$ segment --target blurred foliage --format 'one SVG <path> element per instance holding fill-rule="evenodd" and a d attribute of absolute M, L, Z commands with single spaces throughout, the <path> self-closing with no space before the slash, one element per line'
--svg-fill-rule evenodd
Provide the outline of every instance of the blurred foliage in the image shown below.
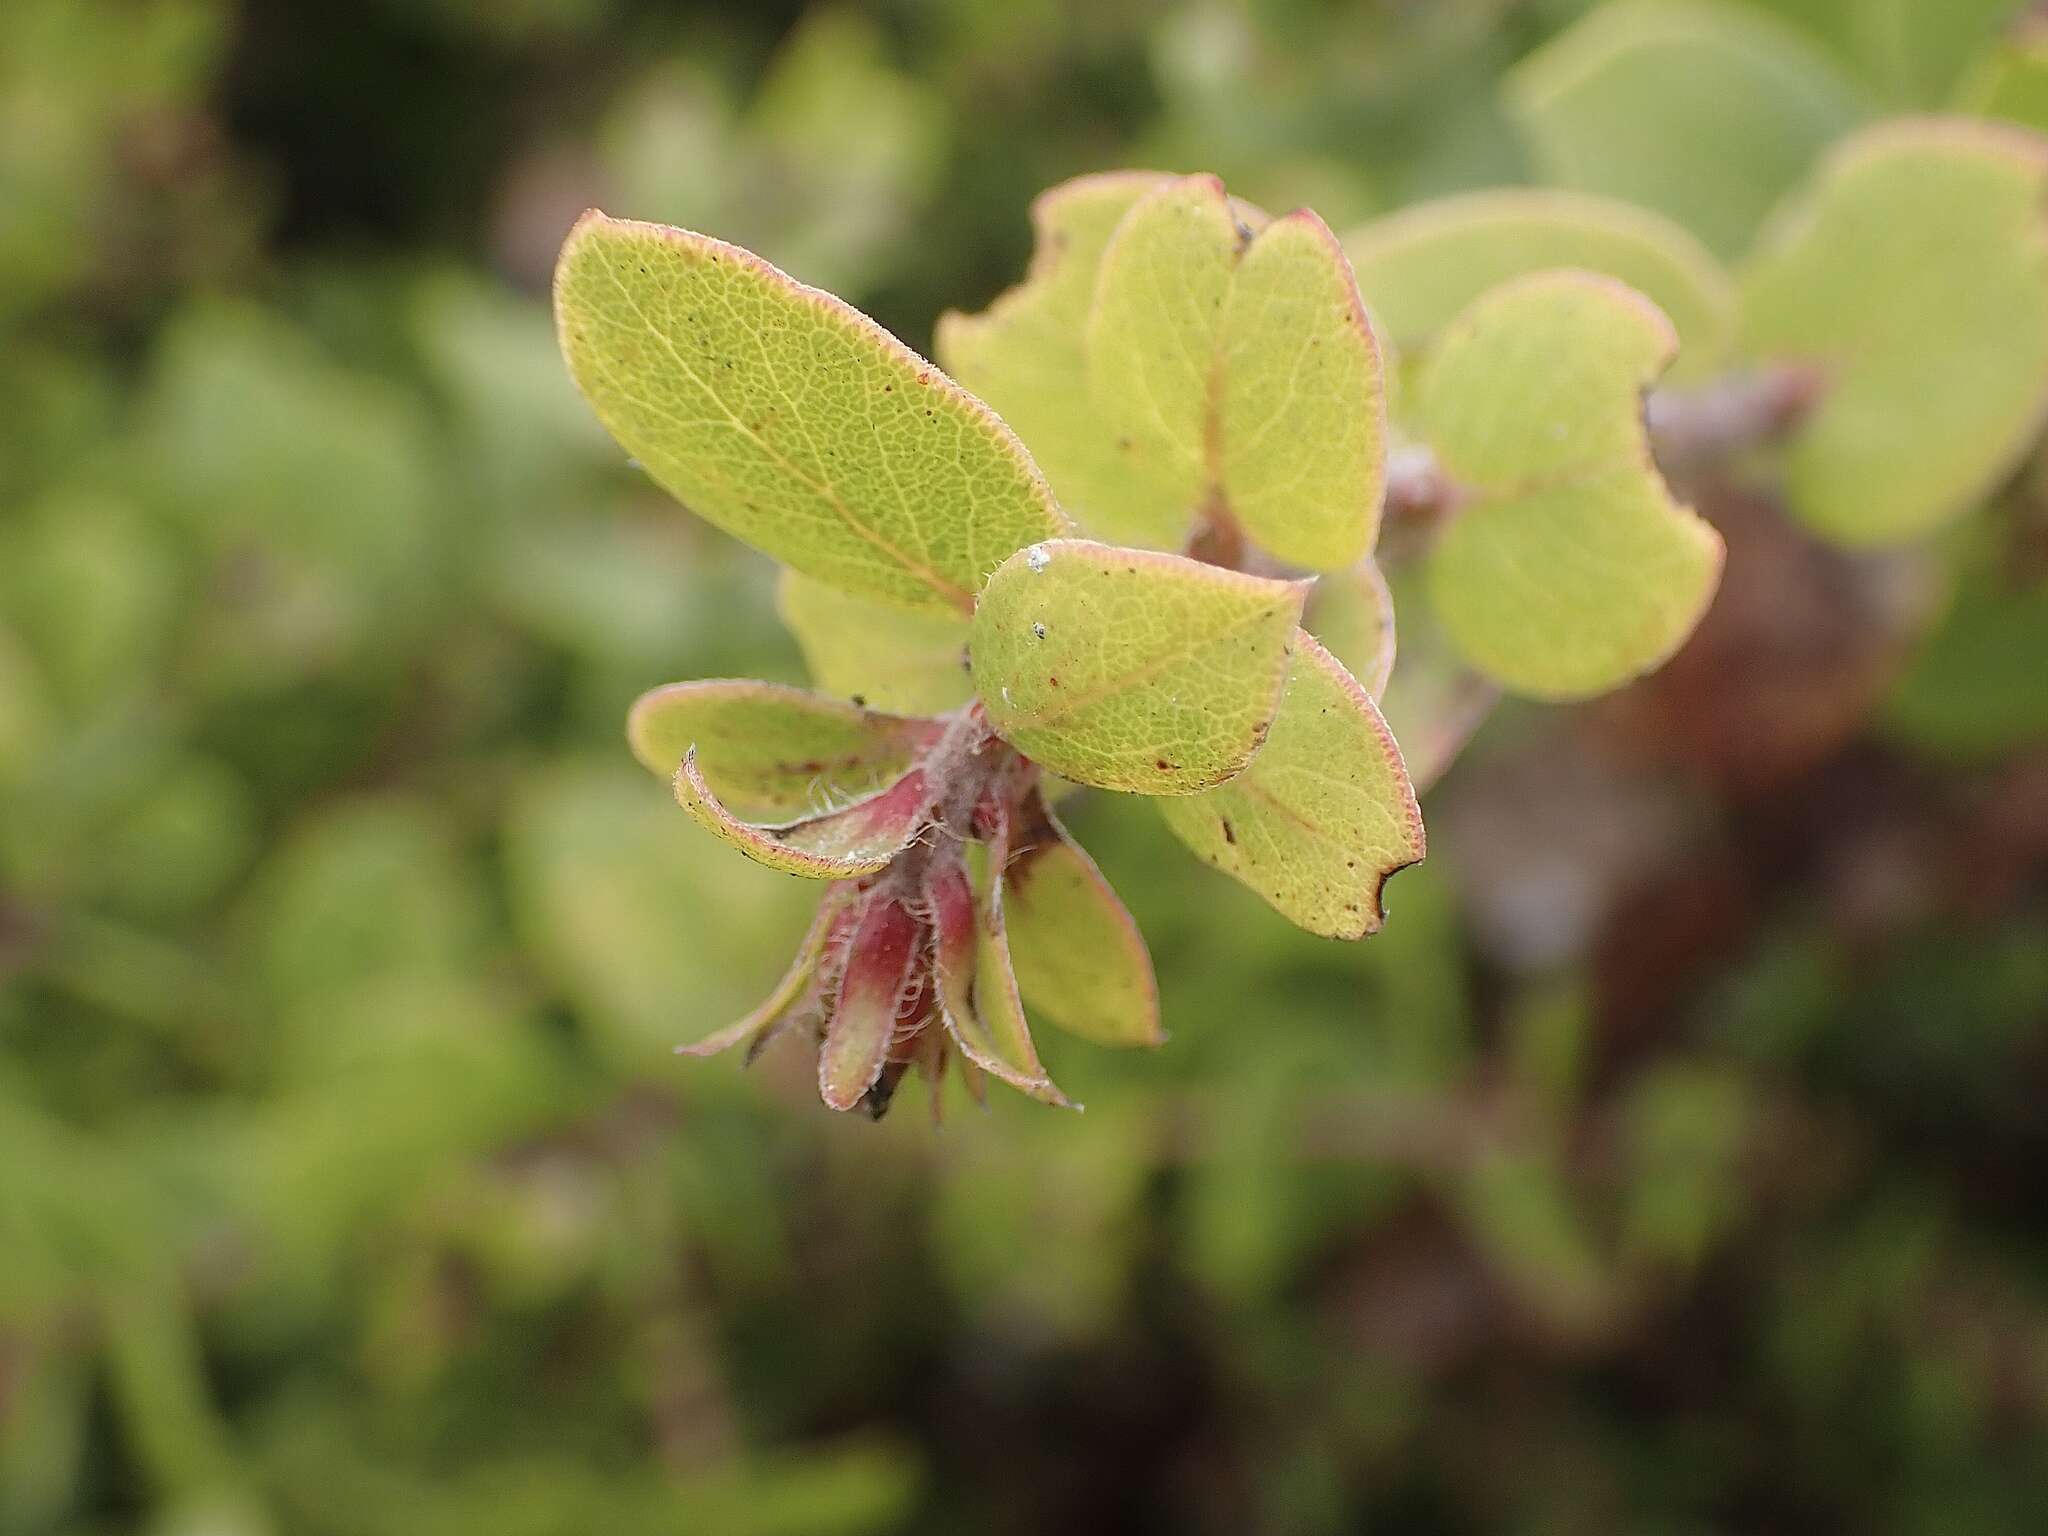
<path fill-rule="evenodd" d="M 1516 131 L 1534 61 L 1583 13 L 1645 10 L 1576 0 L 892 0 L 863 8 L 577 0 L 232 6 L 224 0 L 11 0 L 0 8 L 0 1295 L 0 1533 L 1142 1531 L 2019 1532 L 2048 1507 L 2048 1148 L 2039 1107 L 2048 1084 L 2048 574 L 2040 471 L 1923 556 L 1821 551 L 1739 484 L 1698 493 L 1730 541 L 1729 585 L 1688 653 L 1618 699 L 1568 713 L 1503 712 L 1429 802 L 1433 861 L 1392 884 L 1385 934 L 1356 947 L 1308 939 L 1187 858 L 1152 819 L 1070 810 L 1156 951 L 1172 1045 L 1134 1058 L 1047 1045 L 1084 1118 L 1004 1100 L 929 1131 L 911 1104 L 880 1128 L 819 1112 L 795 1053 L 741 1074 L 668 1053 L 752 1003 L 801 928 L 805 891 L 710 845 L 626 756 L 620 722 L 635 693 L 676 676 L 803 676 L 766 565 L 690 521 L 618 462 L 568 386 L 543 303 L 552 251 L 584 205 L 714 229 L 865 305 L 922 350 L 942 308 L 978 308 L 1022 268 L 1029 196 L 1062 176 L 1127 163 L 1216 170 L 1261 204 L 1312 202 L 1340 226 L 1439 193 L 1532 180 L 1555 153 Z M 2032 34 L 1997 0 L 1694 0 L 1827 82 L 1791 144 L 1744 131 L 1748 202 L 1699 205 L 1685 174 L 1719 129 L 1653 92 L 1619 148 L 1709 240 L 1768 203 L 1765 182 L 1852 116 L 1955 102 L 2026 121 Z"/>

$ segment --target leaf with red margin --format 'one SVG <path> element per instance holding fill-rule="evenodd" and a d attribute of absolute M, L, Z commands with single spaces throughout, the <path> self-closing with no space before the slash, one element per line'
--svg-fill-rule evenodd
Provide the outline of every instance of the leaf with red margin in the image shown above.
<path fill-rule="evenodd" d="M 1226 781 L 1244 767 L 1263 741 L 1278 702 L 1308 583 L 1267 580 L 1175 556 L 1061 539 L 1022 550 L 997 571 L 982 594 L 972 629 L 970 667 L 991 725 L 1019 751 L 1052 772 L 1090 786 L 1158 795 L 1194 794 Z"/>
<path fill-rule="evenodd" d="M 609 218 L 593 211 L 579 220 L 563 246 L 553 285 L 559 339 L 573 377 L 604 425 L 655 481 L 699 515 L 788 565 L 843 590 L 906 608 L 966 613 L 985 575 L 1018 547 L 1065 532 L 1069 526 L 1024 447 L 994 412 L 869 319 L 837 298 L 797 282 L 749 251 L 688 231 Z"/>
<path fill-rule="evenodd" d="M 666 779 L 694 748 L 699 772 L 723 805 L 748 816 L 772 820 L 817 812 L 825 805 L 868 793 L 899 778 L 943 728 L 935 721 L 878 713 L 798 688 L 758 681 L 718 679 L 670 684 L 641 695 L 628 714 L 628 740 L 639 762 Z"/>
<path fill-rule="evenodd" d="M 888 788 L 839 811 L 782 824 L 761 825 L 742 821 L 725 807 L 706 782 L 692 750 L 675 774 L 674 789 L 678 802 L 708 831 L 759 862 L 789 873 L 817 879 L 850 879 L 880 872 L 916 837 L 926 822 L 932 799 L 923 769 L 914 769 Z"/>
<path fill-rule="evenodd" d="M 897 902 L 872 900 L 852 936 L 837 1002 L 818 1057 L 819 1095 L 829 1107 L 845 1112 L 856 1107 L 879 1077 L 894 1042 L 898 1014 L 921 957 L 923 933 L 919 923 Z"/>
<path fill-rule="evenodd" d="M 992 886 L 986 906 L 979 905 L 964 868 L 955 862 L 935 866 L 925 888 L 932 918 L 937 989 L 945 1028 L 967 1063 L 1006 1082 L 1033 1097 L 1059 1107 L 1075 1107 L 1051 1081 L 1037 1055 L 1017 991 L 1003 934 L 999 887 Z"/>
<path fill-rule="evenodd" d="M 736 1022 L 695 1043 L 676 1046 L 676 1054 L 705 1058 L 744 1042 L 749 1042 L 749 1062 L 755 1053 L 751 1038 L 774 1027 L 805 992 L 815 973 L 829 938 L 851 899 L 850 891 L 835 890 L 826 894 L 787 972 L 760 1006 Z"/>
<path fill-rule="evenodd" d="M 1091 857 L 1073 841 L 1049 807 L 1039 801 L 1032 824 L 1019 834 L 1020 849 L 1010 860 L 1003 879 L 1004 909 L 1011 955 L 1019 990 L 1031 1009 L 1071 1033 L 1106 1047 L 1162 1044 L 1157 983 L 1150 955 L 1134 920 Z"/>
<path fill-rule="evenodd" d="M 1389 875 L 1424 858 L 1426 845 L 1420 810 L 1394 738 L 1369 697 L 1328 651 L 1304 633 L 1271 738 L 1246 772 L 1210 795 L 1158 801 L 1169 828 L 1199 856 L 1240 881 L 1298 926 L 1325 937 L 1355 939 L 1378 930 L 1383 920 L 1381 890 Z"/>

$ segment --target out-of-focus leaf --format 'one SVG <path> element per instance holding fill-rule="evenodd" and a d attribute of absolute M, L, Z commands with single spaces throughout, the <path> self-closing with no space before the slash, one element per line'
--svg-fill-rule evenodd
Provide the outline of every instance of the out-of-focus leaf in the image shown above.
<path fill-rule="evenodd" d="M 572 1006 L 577 1024 L 615 1064 L 628 1071 L 668 1070 L 674 1043 L 701 1036 L 743 1014 L 764 995 L 818 896 L 816 888 L 731 857 L 631 766 L 569 759 L 538 770 L 515 785 L 507 806 L 504 833 L 513 921 L 539 971 Z M 713 1092 L 721 1074 L 699 1074 L 686 1080 Z"/>
<path fill-rule="evenodd" d="M 2048 132 L 2048 18 L 2036 18 L 2018 25 L 1984 54 L 1957 87 L 1954 104 L 1957 109 L 1978 116 L 2011 122 L 2037 132 Z"/>
<path fill-rule="evenodd" d="M 1797 182 L 1827 143 L 1856 124 L 1863 112 L 1855 93 L 1827 57 L 1792 31 L 1739 6 L 1698 0 L 1630 0 L 1596 8 L 1574 27 L 1520 64 L 1508 78 L 1507 103 L 1526 135 L 1546 180 L 1658 210 L 1690 229 L 1723 257 L 1738 255 L 1780 194 Z"/>
<path fill-rule="evenodd" d="M 1396 615 L 1391 591 L 1377 563 L 1369 557 L 1351 568 L 1322 577 L 1308 600 L 1305 625 L 1358 682 L 1368 696 L 1377 701 L 1385 691 L 1398 657 Z"/>
<path fill-rule="evenodd" d="M 764 817 L 815 814 L 848 797 L 864 795 L 900 776 L 920 749 L 936 738 L 939 727 L 933 722 L 883 714 L 796 688 L 747 680 L 712 680 L 665 685 L 639 697 L 628 716 L 627 736 L 637 758 L 657 776 L 668 780 L 693 750 L 698 770 L 722 803 L 744 814 Z"/>
<path fill-rule="evenodd" d="M 827 294 L 800 285 L 746 250 L 683 231 L 592 215 L 580 221 L 564 248 L 555 281 L 557 319 L 570 370 L 606 426 L 659 483 L 700 515 L 799 570 L 853 593 L 912 608 L 967 611 L 984 577 L 1015 549 L 1061 532 L 1065 522 L 1024 449 L 992 412 L 861 314 Z"/>
<path fill-rule="evenodd" d="M 777 611 L 800 646 L 813 681 L 824 691 L 857 699 L 874 708 L 906 714 L 938 714 L 959 706 L 973 694 L 966 664 L 968 629 L 955 615 L 901 609 L 849 594 L 792 570 L 784 570 L 777 588 Z"/>
<path fill-rule="evenodd" d="M 1054 773 L 1086 785 L 1158 795 L 1195 794 L 1238 773 L 1264 740 L 1276 710 L 1308 584 L 1266 580 L 1167 555 L 1063 539 L 1033 546 L 1004 563 L 983 592 L 973 624 L 972 667 L 975 686 L 993 725 L 1010 743 Z"/>
<path fill-rule="evenodd" d="M 2048 696 L 2032 660 L 2048 657 L 2048 577 L 2013 557 L 2013 518 L 1997 514 L 1969 524 L 1946 612 L 1919 647 L 1887 698 L 1883 712 L 1888 728 L 1914 746 L 1942 758 L 1965 761 L 1993 760 L 2023 746 L 2048 741 Z"/>
<path fill-rule="evenodd" d="M 1723 547 L 1711 527 L 1674 500 L 1650 460 L 1639 400 L 1676 351 L 1676 335 L 1656 307 L 1617 281 L 1563 272 L 1516 280 L 1481 299 L 1448 332 L 1418 382 L 1414 418 L 1466 498 L 1430 556 L 1430 592 L 1445 626 L 1472 663 L 1509 689 L 1542 698 L 1583 696 L 1604 691 L 1658 665 L 1690 634 L 1715 590 Z"/>
<path fill-rule="evenodd" d="M 2020 132 L 1956 119 L 1909 122 L 1872 129 L 1833 155 L 1815 185 L 1782 214 L 1743 275 L 1743 345 L 1751 356 L 1814 362 L 1826 370 L 1826 393 L 1785 451 L 1786 484 L 1793 510 L 1813 529 L 1844 544 L 1879 545 L 1912 539 L 1976 504 L 2014 468 L 2038 431 L 2048 399 L 2048 234 L 2042 206 L 2048 194 L 2048 143 Z"/>
<path fill-rule="evenodd" d="M 1468 194 L 1421 204 L 1347 233 L 1343 242 L 1374 320 L 1405 356 L 1425 348 L 1455 316 L 1489 289 L 1516 277 L 1550 269 L 1577 268 L 1605 274 L 1629 284 L 1660 306 L 1679 333 L 1682 348 L 1671 372 L 1676 379 L 1701 377 L 1720 365 L 1732 330 L 1735 298 L 1732 280 L 1690 231 L 1641 207 L 1599 196 L 1550 189 L 1506 189 Z"/>
<path fill-rule="evenodd" d="M 387 658 L 419 631 L 438 570 L 446 521 L 419 402 L 389 382 L 338 366 L 281 318 L 249 307 L 205 305 L 183 313 L 162 335 L 142 409 L 137 492 L 163 499 L 202 547 L 212 600 L 200 610 L 196 649 L 209 681 L 231 689 L 292 684 L 369 657 Z"/>
<path fill-rule="evenodd" d="M 1158 806 L 1175 834 L 1203 859 L 1247 885 L 1284 916 L 1311 932 L 1334 938 L 1359 938 L 1380 928 L 1382 887 L 1389 875 L 1423 858 L 1425 843 L 1421 814 L 1393 737 L 1370 698 L 1336 659 L 1310 636 L 1302 634 L 1270 737 L 1248 767 L 1229 783 L 1204 795 L 1161 800 Z"/>
<path fill-rule="evenodd" d="M 1905 108 L 1932 107 L 1944 102 L 1968 60 L 1988 44 L 2002 24 L 2013 23 L 2025 0 L 1748 0 L 1788 19 L 1827 43 L 1888 101 Z"/>
<path fill-rule="evenodd" d="M 1368 553 L 1376 536 L 1385 476 L 1385 397 L 1377 345 L 1342 250 L 1319 218 L 1303 209 L 1251 231 L 1213 176 L 1165 183 L 1141 196 L 1119 222 L 1104 253 L 1086 333 L 1086 379 L 1091 406 L 1136 460 L 1190 509 L 1209 504 L 1278 558 L 1316 568 L 1342 568 Z"/>

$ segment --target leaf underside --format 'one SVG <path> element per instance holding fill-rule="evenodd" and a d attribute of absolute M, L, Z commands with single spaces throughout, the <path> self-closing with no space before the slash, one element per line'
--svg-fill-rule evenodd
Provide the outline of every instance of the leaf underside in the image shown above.
<path fill-rule="evenodd" d="M 815 685 L 832 694 L 861 700 L 872 708 L 910 715 L 936 715 L 965 702 L 973 693 L 966 666 L 967 620 L 953 613 L 904 610 L 844 592 L 793 570 L 783 570 L 777 588 L 777 612 L 798 643 Z"/>
<path fill-rule="evenodd" d="M 685 757 L 674 777 L 674 792 L 680 805 L 713 834 L 764 865 L 808 878 L 833 880 L 852 879 L 879 872 L 888 866 L 919 832 L 931 807 L 931 794 L 922 770 L 913 770 L 891 786 L 842 809 L 778 825 L 746 822 L 723 804 L 704 777 L 694 751 Z"/>
<path fill-rule="evenodd" d="M 747 680 L 711 680 L 667 685 L 642 695 L 628 715 L 628 740 L 639 762 L 666 780 L 694 748 L 698 772 L 726 808 L 751 817 L 772 819 L 814 814 L 900 777 L 940 728 L 932 721 L 884 714 L 783 685 Z"/>

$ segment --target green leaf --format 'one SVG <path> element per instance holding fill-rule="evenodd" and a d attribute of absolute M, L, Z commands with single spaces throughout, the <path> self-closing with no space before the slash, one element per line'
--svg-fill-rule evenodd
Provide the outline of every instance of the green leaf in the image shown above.
<path fill-rule="evenodd" d="M 926 884 L 926 904 L 933 918 L 936 985 L 944 1027 L 969 1064 L 1048 1104 L 1075 1108 L 1050 1079 L 1038 1057 L 1018 991 L 1008 947 L 1001 883 L 996 874 L 1005 860 L 1000 850 L 985 863 L 979 895 L 958 863 L 935 865 Z"/>
<path fill-rule="evenodd" d="M 1086 378 L 1084 335 L 1101 258 L 1119 221 L 1140 196 L 1170 179 L 1158 173 L 1128 172 L 1081 177 L 1046 191 L 1032 205 L 1035 250 L 1025 279 L 979 315 L 944 313 L 936 327 L 936 354 L 957 379 L 992 405 L 1028 445 L 1064 507 L 1087 531 L 1119 543 L 1177 549 L 1186 541 L 1195 506 L 1169 478 L 1156 476 L 1106 428 L 1080 383 Z"/>
<path fill-rule="evenodd" d="M 1957 89 L 1956 106 L 1973 115 L 2006 121 L 2040 132 L 2048 130 L 2048 18 L 2035 18 L 2025 23 L 1983 55 Z"/>
<path fill-rule="evenodd" d="M 1090 856 L 1073 841 L 1048 806 L 1039 805 L 1037 822 L 1018 834 L 1004 876 L 1004 908 L 1017 985 L 1029 1007 L 1071 1033 L 1107 1047 L 1162 1044 L 1157 984 L 1149 952 L 1133 919 Z"/>
<path fill-rule="evenodd" d="M 676 1047 L 678 1054 L 702 1057 L 717 1054 L 743 1042 L 749 1043 L 749 1061 L 757 1045 L 757 1038 L 773 1028 L 800 1000 L 811 983 L 828 942 L 843 919 L 850 926 L 851 887 L 833 887 L 819 907 L 789 967 L 764 1002 L 737 1021 L 696 1042 Z"/>
<path fill-rule="evenodd" d="M 628 738 L 635 756 L 656 775 L 668 780 L 694 748 L 698 771 L 722 803 L 753 816 L 810 814 L 899 778 L 940 729 L 934 722 L 883 714 L 784 685 L 746 680 L 708 680 L 667 685 L 640 696 L 629 713 Z"/>
<path fill-rule="evenodd" d="M 1318 216 L 1303 209 L 1277 218 L 1257 234 L 1239 261 L 1226 305 L 1218 358 L 1215 436 L 1220 463 L 1216 473 L 1232 517 L 1261 547 L 1281 560 L 1315 569 L 1340 569 L 1367 555 L 1376 540 L 1386 473 L 1386 400 L 1378 345 L 1342 246 Z"/>
<path fill-rule="evenodd" d="M 1673 499 L 1652 463 L 1641 412 L 1641 395 L 1675 353 L 1677 336 L 1660 312 L 1640 295 L 1610 279 L 1569 271 L 1519 279 L 1482 298 L 1447 333 L 1418 382 L 1415 419 L 1461 494 L 1461 505 L 1430 556 L 1431 598 L 1451 637 L 1476 666 L 1509 689 L 1536 697 L 1565 698 L 1598 694 L 1660 664 L 1689 634 L 1710 601 L 1720 570 L 1722 543 L 1713 529 Z"/>
<path fill-rule="evenodd" d="M 2041 207 L 2048 192 L 2048 144 L 2014 130 L 1952 119 L 1905 122 L 1874 129 L 1840 148 L 1812 189 L 1782 215 L 1743 276 L 1743 344 L 1752 356 L 1815 361 L 1827 371 L 1827 393 L 1786 451 L 1786 488 L 1795 512 L 1816 531 L 1846 544 L 1871 545 L 1913 539 L 1975 504 L 2012 470 L 2039 430 L 2048 383 L 2048 250 Z"/>
<path fill-rule="evenodd" d="M 1420 810 L 1392 734 L 1360 684 L 1313 637 L 1303 634 L 1270 739 L 1247 769 L 1230 783 L 1207 794 L 1158 802 L 1169 828 L 1199 856 L 1247 886 L 1292 922 L 1323 937 L 1355 939 L 1378 930 L 1384 918 L 1380 894 L 1388 876 L 1423 859 L 1426 846 Z"/>
<path fill-rule="evenodd" d="M 1633 286 L 1663 309 L 1680 334 L 1682 349 L 1672 371 L 1675 378 L 1701 377 L 1719 365 L 1732 334 L 1735 298 L 1732 280 L 1687 229 L 1645 209 L 1599 196 L 1550 189 L 1503 189 L 1462 195 L 1416 206 L 1350 232 L 1343 241 L 1367 304 L 1385 337 L 1405 353 L 1423 349 L 1463 309 L 1494 286 L 1533 272 L 1570 267 L 1607 274 Z"/>
<path fill-rule="evenodd" d="M 1369 557 L 1350 569 L 1321 578 L 1309 599 L 1305 623 L 1376 702 L 1385 691 L 1395 668 L 1397 646 L 1394 600 L 1378 564 Z"/>
<path fill-rule="evenodd" d="M 1941 103 L 1972 56 L 1988 44 L 2000 27 L 2013 22 L 2024 0 L 1750 0 L 1779 14 L 1825 41 L 1890 101 L 1904 107 L 1922 108 Z"/>
<path fill-rule="evenodd" d="M 954 614 L 905 610 L 846 593 L 786 568 L 777 587 L 777 612 L 798 643 L 813 681 L 829 692 L 862 700 L 868 706 L 903 714 L 938 715 L 966 701 L 973 693 L 966 666 L 967 624 Z"/>
<path fill-rule="evenodd" d="M 686 231 L 610 219 L 593 211 L 578 222 L 563 250 L 554 281 L 558 330 L 571 372 L 608 430 L 662 486 L 703 517 L 800 571 L 852 593 L 911 608 L 968 610 L 984 576 L 1016 548 L 1063 531 L 1064 521 L 1026 452 L 995 414 L 864 316 L 828 294 L 803 286 L 747 251 Z"/>
<path fill-rule="evenodd" d="M 928 819 L 932 798 L 923 770 L 914 769 L 888 788 L 835 812 L 777 824 L 755 824 L 743 820 L 724 805 L 709 784 L 692 747 L 672 780 L 676 800 L 707 830 L 762 864 L 793 874 L 827 880 L 852 879 L 881 872 L 906 847 Z"/>
<path fill-rule="evenodd" d="M 1300 209 L 1251 233 L 1215 177 L 1198 176 L 1167 183 L 1140 198 L 1118 226 L 1103 257 L 1086 339 L 1088 393 L 1094 410 L 1146 471 L 1172 487 L 1181 504 L 1233 520 L 1260 545 L 1283 560 L 1316 568 L 1340 568 L 1365 555 L 1376 536 L 1385 477 L 1385 396 L 1378 348 L 1342 249 L 1315 214 Z"/>
<path fill-rule="evenodd" d="M 1607 195 L 1661 212 L 1688 227 L 1723 257 L 1739 253 L 1779 196 L 1802 176 L 1823 147 L 1862 118 L 1862 105 L 1830 59 L 1789 28 L 1744 9 L 1692 0 L 1640 0 L 1600 8 L 1519 65 L 1507 79 L 1506 103 L 1525 135 L 1545 181 Z"/>
<path fill-rule="evenodd" d="M 1054 773 L 1093 787 L 1160 795 L 1192 794 L 1224 782 L 1241 770 L 1263 741 L 1277 706 L 1308 584 L 1258 578 L 1155 552 L 1121 550 L 1085 541 L 1060 540 L 1034 546 L 1009 560 L 991 578 L 975 615 L 970 652 L 975 687 L 994 727 L 1013 746 Z"/>

